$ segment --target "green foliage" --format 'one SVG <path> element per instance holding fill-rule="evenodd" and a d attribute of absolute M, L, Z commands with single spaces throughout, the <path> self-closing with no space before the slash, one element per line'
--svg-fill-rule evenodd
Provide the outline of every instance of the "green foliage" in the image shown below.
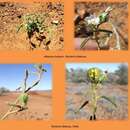
<path fill-rule="evenodd" d="M 121 64 L 118 69 L 114 72 L 108 72 L 106 77 L 106 74 L 101 72 L 100 77 L 99 75 L 99 79 L 96 79 L 98 77 L 95 77 L 95 79 L 100 83 L 118 84 L 123 85 L 127 85 L 128 83 L 128 69 L 127 65 L 123 64 Z M 89 76 L 86 77 L 86 72 L 88 70 L 82 69 L 72 69 L 70 70 L 66 69 L 66 77 L 67 81 L 77 83 L 86 82 L 90 82 Z M 94 80 L 94 78 L 93 76 L 93 79 L 91 79 L 92 80 Z M 88 72 L 87 74 L 88 75 Z"/>
<path fill-rule="evenodd" d="M 39 13 L 27 14 L 22 17 L 22 21 L 21 25 L 17 28 L 17 33 L 22 29 L 26 32 L 28 41 L 29 41 L 30 49 L 38 48 L 44 46 L 44 49 L 49 50 L 49 44 L 50 44 L 52 39 L 53 39 L 55 31 L 56 31 L 58 23 L 60 22 L 58 21 L 50 20 L 50 17 L 54 17 L 55 14 L 51 13 L 53 14 L 44 12 L 43 13 Z"/>
<path fill-rule="evenodd" d="M 23 107 L 25 107 L 27 104 L 29 98 L 27 93 L 22 93 L 19 97 L 19 99 Z"/>
<path fill-rule="evenodd" d="M 118 78 L 117 83 L 121 84 L 122 85 L 127 85 L 128 83 L 128 66 L 125 64 L 121 64 L 118 68 L 118 70 L 116 70 L 115 74 L 119 76 L 119 80 Z"/>
<path fill-rule="evenodd" d="M 82 69 L 80 69 L 76 71 L 75 72 L 72 76 L 73 76 L 75 82 L 81 83 L 86 81 L 86 79 L 87 79 L 85 75 L 85 71 Z"/>
<path fill-rule="evenodd" d="M 27 34 L 27 37 L 29 41 L 30 49 L 33 49 L 41 46 L 42 42 L 44 44 L 46 49 L 49 49 L 48 44 L 48 43 L 50 39 L 48 40 L 44 34 L 44 33 L 47 29 L 47 27 L 44 22 L 46 17 L 47 17 L 47 14 L 41 13 L 43 14 L 30 14 L 24 15 L 22 20 L 23 20 L 22 24 L 18 27 L 17 32 L 17 33 L 21 30 L 19 29 L 24 29 Z M 35 39 L 34 41 L 31 39 Z M 34 42 L 35 40 L 35 44 Z"/>
<path fill-rule="evenodd" d="M 70 73 L 68 69 L 66 69 L 66 80 L 69 80 L 70 78 Z"/>
<path fill-rule="evenodd" d="M 4 87 L 1 87 L 0 90 L 0 96 L 8 92 L 10 91 L 6 88 Z"/>
<path fill-rule="evenodd" d="M 19 27 L 17 31 L 18 33 L 22 27 L 23 29 L 24 27 L 25 31 L 27 31 L 29 39 L 31 36 L 31 34 L 32 36 L 34 32 L 36 32 L 41 33 L 45 31 L 45 27 L 44 23 L 45 17 L 47 15 L 43 14 L 26 14 L 28 15 L 24 15 L 23 18 L 23 22 Z"/>
<path fill-rule="evenodd" d="M 100 23 L 101 23 L 105 22 L 108 14 L 105 12 L 104 12 L 99 15 Z"/>
<path fill-rule="evenodd" d="M 87 80 L 86 74 L 86 70 L 81 69 L 77 69 L 73 70 L 75 69 L 68 70 L 67 68 L 66 72 L 66 76 L 67 80 L 75 83 L 80 83 L 88 81 Z"/>

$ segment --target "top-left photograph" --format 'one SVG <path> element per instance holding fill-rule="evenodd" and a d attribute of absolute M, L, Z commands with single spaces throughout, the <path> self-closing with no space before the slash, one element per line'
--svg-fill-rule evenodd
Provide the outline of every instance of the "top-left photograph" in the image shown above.
<path fill-rule="evenodd" d="M 36 50 L 63 50 L 64 48 L 64 20 L 64 4 L 60 2 L 35 2 L 31 3 L 7 2 L 0 2 L 0 50 L 23 50 L 27 51 Z"/>

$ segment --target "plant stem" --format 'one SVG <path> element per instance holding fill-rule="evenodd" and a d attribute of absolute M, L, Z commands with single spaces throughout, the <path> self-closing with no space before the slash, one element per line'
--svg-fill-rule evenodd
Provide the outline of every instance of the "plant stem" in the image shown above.
<path fill-rule="evenodd" d="M 92 120 L 95 120 L 96 119 L 96 115 L 97 105 L 97 84 L 93 83 L 91 87 L 92 87 L 92 105 L 93 109 L 92 116 Z"/>
<path fill-rule="evenodd" d="M 15 113 L 22 111 L 28 108 L 22 108 L 20 111 L 20 109 L 8 112 L 0 119 L 3 120 L 8 116 Z"/>
<path fill-rule="evenodd" d="M 11 106 L 9 110 L 4 114 L 0 120 L 4 120 L 15 107 L 13 106 Z M 19 97 L 15 100 L 14 104 L 18 104 L 16 103 L 19 101 Z"/>
<path fill-rule="evenodd" d="M 87 37 L 89 38 L 85 38 L 85 41 L 84 39 L 80 46 L 80 49 L 83 49 L 84 47 L 91 38 Z"/>

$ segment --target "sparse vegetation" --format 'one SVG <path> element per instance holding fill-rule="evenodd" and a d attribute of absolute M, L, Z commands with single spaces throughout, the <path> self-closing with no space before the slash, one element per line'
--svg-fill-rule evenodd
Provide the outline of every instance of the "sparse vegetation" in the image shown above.
<path fill-rule="evenodd" d="M 120 64 L 120 65 L 116 71 L 114 72 L 108 72 L 107 77 L 107 81 L 104 82 L 106 83 L 117 84 L 124 85 L 128 84 L 128 69 L 127 65 L 123 64 Z M 66 80 L 71 81 L 69 82 L 79 83 L 83 83 L 81 82 L 88 83 L 89 81 L 87 76 L 86 78 L 86 72 L 87 70 L 79 68 L 80 69 L 75 69 L 71 68 L 69 71 L 67 68 L 66 73 L 67 73 L 66 76 Z"/>
<path fill-rule="evenodd" d="M 76 113 L 78 112 L 85 107 L 88 103 L 91 104 L 92 108 L 92 112 L 90 116 L 90 120 L 96 120 L 96 112 L 98 108 L 98 100 L 104 99 L 108 101 L 114 105 L 116 107 L 117 107 L 116 103 L 115 103 L 113 99 L 112 101 L 112 98 L 105 95 L 99 95 L 98 90 L 101 89 L 102 86 L 101 86 L 103 82 L 107 79 L 107 74 L 105 73 L 101 70 L 97 68 L 91 68 L 89 69 L 88 69 L 87 73 L 87 77 L 88 77 L 90 84 L 91 82 L 90 87 L 90 96 L 91 96 L 90 100 L 86 100 L 80 107 L 76 112 Z"/>
<path fill-rule="evenodd" d="M 0 96 L 5 94 L 6 93 L 10 91 L 5 87 L 0 87 Z"/>
<path fill-rule="evenodd" d="M 8 117 L 8 116 L 12 114 L 21 112 L 27 110 L 25 109 L 29 109 L 28 108 L 27 104 L 28 105 L 29 94 L 30 90 L 37 86 L 40 82 L 42 78 L 43 73 L 47 71 L 43 68 L 42 64 L 38 64 L 34 66 L 36 71 L 34 72 L 29 72 L 29 70 L 25 70 L 25 75 L 23 83 L 23 86 L 21 86 L 16 90 L 21 90 L 18 97 L 17 98 L 13 103 L 11 102 L 12 103 L 8 102 L 7 105 L 9 106 L 9 110 L 1 117 L 1 120 L 3 120 Z M 27 82 L 30 76 L 30 75 L 34 75 L 38 77 L 37 78 L 35 82 L 34 80 L 32 83 L 32 85 L 28 85 L 28 82 Z"/>
<path fill-rule="evenodd" d="M 15 49 L 20 50 L 62 50 L 64 46 L 63 43 L 64 40 L 63 35 L 64 14 L 63 10 L 64 6 L 61 2 L 37 2 L 29 3 L 9 2 L 0 2 L 1 6 L 0 7 L 0 15 L 3 17 L 0 17 L 1 22 L 0 29 L 0 36 L 1 44 L 0 49 L 4 49 L 15 50 Z"/>
<path fill-rule="evenodd" d="M 69 81 L 77 83 L 86 82 L 87 78 L 86 75 L 86 71 L 82 69 L 76 69 L 78 70 L 72 69 L 70 70 L 66 70 L 67 75 L 66 79 L 67 77 L 67 81 L 68 79 Z"/>
<path fill-rule="evenodd" d="M 24 28 L 25 32 L 26 30 L 28 41 L 29 39 L 30 49 L 38 48 L 39 47 L 40 49 L 41 45 L 44 45 L 45 46 L 45 50 L 49 50 L 49 46 L 47 45 L 49 45 L 51 41 L 51 37 L 53 34 L 54 29 L 56 29 L 56 25 L 58 24 L 58 20 L 57 23 L 54 23 L 52 20 L 52 25 L 51 27 L 46 25 L 45 23 L 46 17 L 50 17 L 52 16 L 46 13 L 38 14 L 38 13 L 36 14 L 28 14 L 23 16 L 23 22 L 18 28 L 17 32 L 19 32 L 21 28 Z M 35 42 L 36 42 L 38 43 L 33 43 L 35 38 Z M 46 34 L 47 32 L 47 36 Z"/>
<path fill-rule="evenodd" d="M 128 69 L 127 65 L 121 64 L 116 72 L 115 72 L 117 76 L 118 74 L 119 78 L 117 81 L 117 83 L 122 84 L 120 85 L 124 85 L 128 84 Z"/>
<path fill-rule="evenodd" d="M 103 72 L 100 66 L 97 64 L 95 69 L 99 70 L 94 74 L 98 74 L 97 78 L 93 79 L 89 78 L 88 73 L 90 70 L 88 69 L 92 67 L 90 66 L 91 67 L 86 66 L 86 70 L 83 63 L 83 68 L 82 66 L 71 68 L 68 66 L 66 69 L 66 83 L 67 81 L 66 91 L 67 95 L 66 102 L 67 109 L 66 110 L 66 118 L 75 120 L 78 119 L 88 119 L 95 120 L 93 119 L 104 120 L 119 119 L 123 120 L 128 118 L 128 65 L 123 63 L 116 66 L 116 67 L 113 72 L 113 69 L 106 66 L 106 72 L 104 67 Z M 93 80 L 102 80 L 102 82 L 96 83 L 97 82 Z M 98 79 L 98 77 L 101 72 L 101 78 Z M 97 98 L 93 98 L 95 97 L 96 94 Z M 95 111 L 96 108 L 96 113 Z"/>

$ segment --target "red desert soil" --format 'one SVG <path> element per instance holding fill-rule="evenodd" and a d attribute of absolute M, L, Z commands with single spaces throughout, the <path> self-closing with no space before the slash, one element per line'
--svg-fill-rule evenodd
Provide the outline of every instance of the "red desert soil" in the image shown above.
<path fill-rule="evenodd" d="M 52 115 L 52 102 L 51 91 L 34 91 L 30 93 L 30 95 L 28 103 L 28 109 L 22 112 L 15 114 L 10 115 L 7 119 L 10 120 L 46 120 L 51 119 Z M 7 104 L 5 103 L 10 102 L 14 102 L 17 97 L 18 97 L 18 93 L 16 92 L 12 92 L 8 93 L 4 94 L 6 95 L 0 96 L 0 117 L 5 113 L 6 113 L 9 108 Z"/>
<path fill-rule="evenodd" d="M 50 26 L 50 29 L 52 25 L 52 21 L 56 20 L 59 22 L 55 30 L 53 30 L 50 43 L 49 46 L 49 50 L 62 50 L 64 46 L 63 31 L 63 16 L 64 18 L 63 5 L 60 3 L 41 3 L 37 2 L 33 3 L 20 3 L 4 2 L 0 2 L 0 22 L 1 20 L 0 27 L 0 50 L 28 50 L 31 48 L 27 39 L 26 32 L 24 31 L 23 30 L 18 33 L 16 33 L 17 28 L 22 22 L 22 21 L 21 17 L 29 13 L 34 14 L 41 13 L 45 12 L 44 13 L 50 14 L 53 16 L 51 17 L 47 17 L 45 23 L 46 24 Z M 42 47 L 37 49 L 44 50 L 44 48 Z M 47 32 L 46 35 L 48 35 Z"/>

